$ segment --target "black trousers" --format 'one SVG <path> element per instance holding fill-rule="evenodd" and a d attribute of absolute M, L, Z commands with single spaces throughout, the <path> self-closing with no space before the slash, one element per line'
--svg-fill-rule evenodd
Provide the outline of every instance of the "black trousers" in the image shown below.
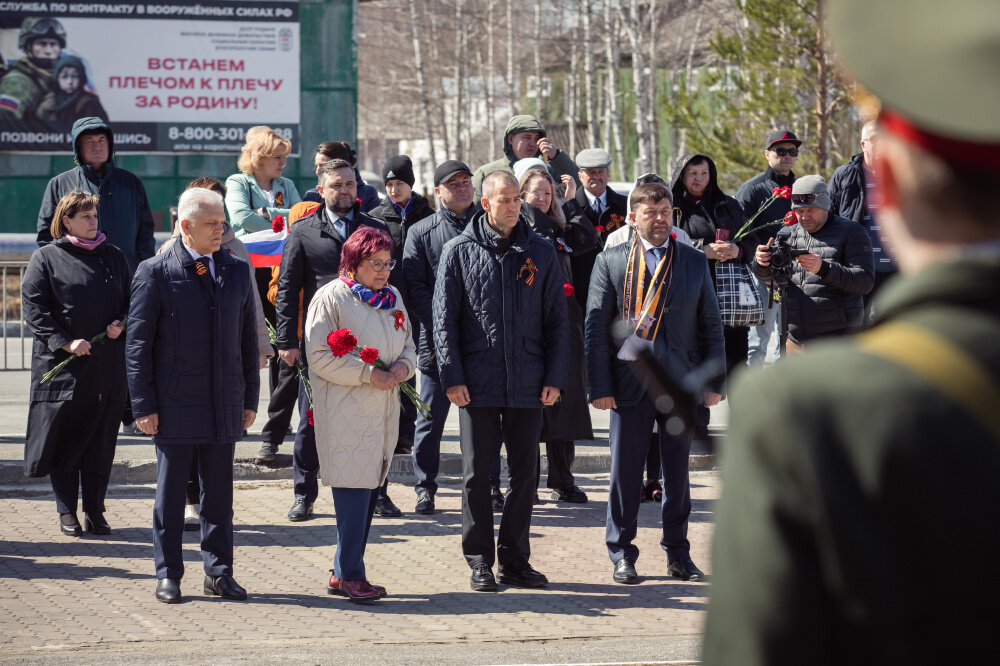
<path fill-rule="evenodd" d="M 459 410 L 460 436 L 463 460 L 462 549 L 470 568 L 484 563 L 492 567 L 497 560 L 501 567 L 517 568 L 527 563 L 530 557 L 529 532 L 537 477 L 538 447 L 542 424 L 542 408 L 464 407 Z M 496 431 L 500 429 L 508 455 L 509 485 L 494 554 L 494 520 L 491 498 L 490 474 L 496 449 Z"/>
<path fill-rule="evenodd" d="M 270 398 L 268 406 L 268 420 L 262 430 L 262 439 L 264 443 L 280 445 L 283 441 L 296 410 L 296 402 L 298 395 L 298 377 L 296 369 L 280 360 L 275 350 L 274 356 L 268 361 Z M 272 271 L 270 267 L 255 268 L 254 275 L 257 289 L 260 296 L 264 317 L 273 326 L 277 326 L 275 306 L 267 298 L 268 287 L 272 276 Z"/>
<path fill-rule="evenodd" d="M 571 470 L 575 457 L 575 442 L 571 440 L 555 440 L 544 443 L 548 463 L 547 478 L 547 487 L 551 489 L 565 489 L 575 485 L 575 479 Z M 536 478 L 536 489 L 540 484 L 540 453 L 539 455 L 538 474 Z"/>
<path fill-rule="evenodd" d="M 84 513 L 94 515 L 104 514 L 104 504 L 109 478 L 83 469 L 68 471 L 52 468 L 49 477 L 56 499 L 57 509 L 60 514 L 69 514 L 76 513 L 78 504 L 78 495 L 81 494 Z"/>
<path fill-rule="evenodd" d="M 283 442 L 296 410 L 296 404 L 299 393 L 299 382 L 298 371 L 294 366 L 290 366 L 276 356 L 269 360 L 269 373 L 271 393 L 268 405 L 268 419 L 263 428 L 261 435 L 264 443 L 279 445 Z"/>

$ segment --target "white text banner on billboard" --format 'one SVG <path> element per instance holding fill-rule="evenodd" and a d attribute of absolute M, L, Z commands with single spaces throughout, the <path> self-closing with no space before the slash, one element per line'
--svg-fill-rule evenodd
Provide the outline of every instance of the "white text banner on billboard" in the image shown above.
<path fill-rule="evenodd" d="M 69 148 L 71 124 L 79 117 L 100 116 L 114 129 L 116 152 L 235 152 L 242 146 L 247 128 L 268 124 L 298 148 L 300 105 L 298 2 L 254 2 L 162 3 L 0 2 L 0 52 L 5 60 L 0 81 L 0 150 L 24 152 L 64 152 Z M 35 45 L 48 40 L 49 52 L 43 52 Z"/>

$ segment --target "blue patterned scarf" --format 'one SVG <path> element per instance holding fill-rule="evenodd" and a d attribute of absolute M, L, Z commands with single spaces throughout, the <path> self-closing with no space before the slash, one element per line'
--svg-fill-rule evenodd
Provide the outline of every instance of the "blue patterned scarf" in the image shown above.
<path fill-rule="evenodd" d="M 394 309 L 396 301 L 396 296 L 388 284 L 383 288 L 377 292 L 366 287 L 360 283 L 344 276 L 339 277 L 344 283 L 348 285 L 353 295 L 360 301 L 369 305 L 374 308 L 383 310 Z"/>

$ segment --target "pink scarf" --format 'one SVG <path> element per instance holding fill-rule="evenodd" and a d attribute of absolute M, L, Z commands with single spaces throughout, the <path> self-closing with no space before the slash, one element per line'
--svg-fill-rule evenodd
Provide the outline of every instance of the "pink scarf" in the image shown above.
<path fill-rule="evenodd" d="M 90 240 L 77 237 L 69 234 L 65 234 L 65 237 L 74 245 L 88 250 L 92 250 L 98 247 L 106 240 L 106 235 L 101 231 L 98 232 L 94 239 Z"/>

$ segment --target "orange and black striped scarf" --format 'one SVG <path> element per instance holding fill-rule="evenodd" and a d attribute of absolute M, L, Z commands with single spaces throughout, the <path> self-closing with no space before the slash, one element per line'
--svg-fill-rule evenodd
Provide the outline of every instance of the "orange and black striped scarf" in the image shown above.
<path fill-rule="evenodd" d="M 646 269 L 646 253 L 639 235 L 635 233 L 630 251 L 625 277 L 624 294 L 622 305 L 622 317 L 635 325 L 634 333 L 639 337 L 650 341 L 655 338 L 660 326 L 664 307 L 671 284 L 673 259 L 675 254 L 675 242 L 672 238 L 668 244 L 666 254 L 656 267 L 651 280 Z"/>

